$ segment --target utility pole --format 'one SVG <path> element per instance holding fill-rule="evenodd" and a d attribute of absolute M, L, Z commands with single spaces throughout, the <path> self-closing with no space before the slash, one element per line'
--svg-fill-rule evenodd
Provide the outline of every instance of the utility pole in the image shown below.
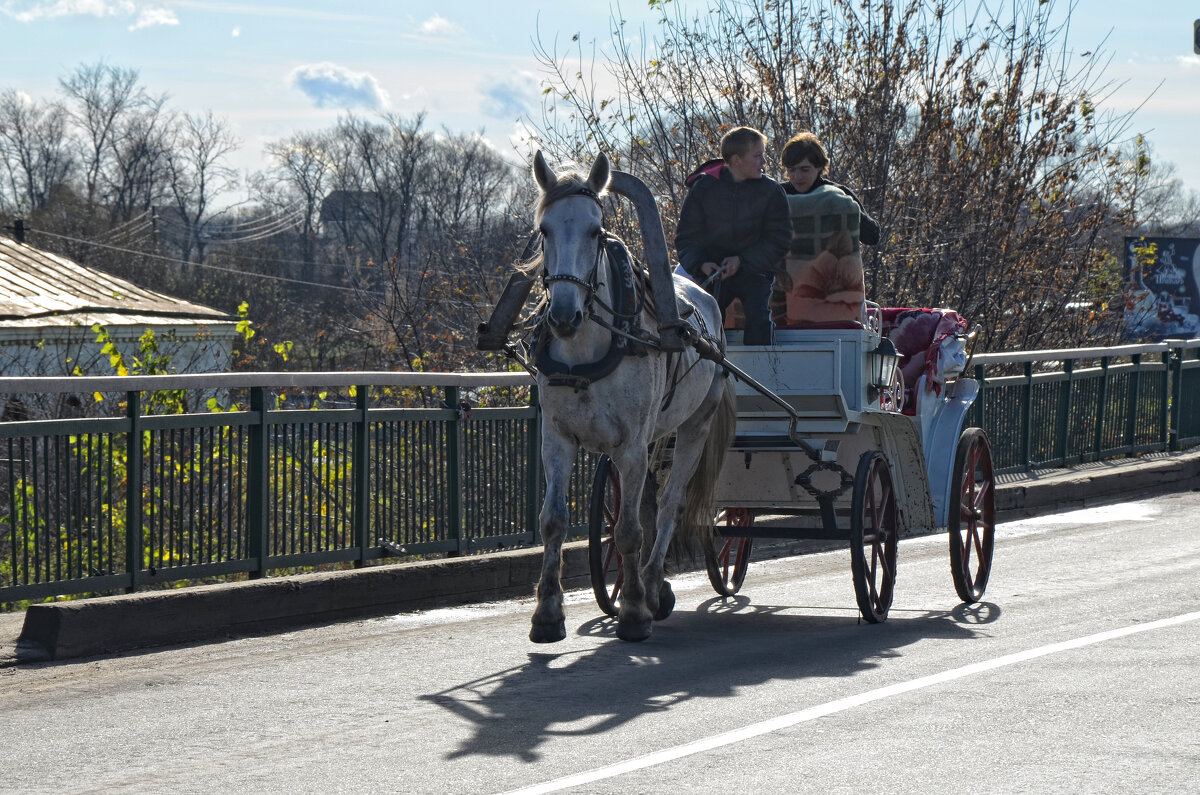
<path fill-rule="evenodd" d="M 20 244 L 24 244 L 26 231 L 24 219 L 17 218 L 13 221 L 12 225 L 4 227 L 7 230 L 12 232 L 14 240 Z"/>

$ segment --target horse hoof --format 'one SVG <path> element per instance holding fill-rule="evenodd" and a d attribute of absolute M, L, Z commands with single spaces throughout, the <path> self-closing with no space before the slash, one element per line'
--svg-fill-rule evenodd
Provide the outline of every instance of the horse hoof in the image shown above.
<path fill-rule="evenodd" d="M 660 621 L 665 619 L 670 616 L 676 603 L 676 599 L 670 586 L 669 583 L 664 582 L 659 593 L 659 603 L 654 615 L 655 620 Z"/>
<path fill-rule="evenodd" d="M 622 640 L 632 642 L 640 642 L 650 638 L 652 626 L 650 621 L 646 622 L 619 622 L 617 628 L 617 637 Z"/>
<path fill-rule="evenodd" d="M 562 641 L 566 638 L 566 634 L 565 619 L 551 624 L 540 624 L 534 623 L 531 628 L 529 635 L 529 639 L 533 642 L 538 643 L 550 643 Z"/>

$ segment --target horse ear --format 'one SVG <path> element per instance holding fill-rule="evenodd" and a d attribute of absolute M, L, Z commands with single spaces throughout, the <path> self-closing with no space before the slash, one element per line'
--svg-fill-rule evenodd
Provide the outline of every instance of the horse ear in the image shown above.
<path fill-rule="evenodd" d="M 557 177 L 551 168 L 548 166 L 541 150 L 538 150 L 535 154 L 533 164 L 533 174 L 538 184 L 544 193 L 557 183 Z"/>
<path fill-rule="evenodd" d="M 598 194 L 602 193 L 607 187 L 611 177 L 611 169 L 610 162 L 606 154 L 601 152 L 592 166 L 588 179 L 588 186 Z"/>

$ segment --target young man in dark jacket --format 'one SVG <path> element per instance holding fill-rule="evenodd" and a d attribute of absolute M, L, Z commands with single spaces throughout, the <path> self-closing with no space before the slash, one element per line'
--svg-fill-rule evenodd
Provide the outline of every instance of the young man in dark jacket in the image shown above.
<path fill-rule="evenodd" d="M 789 206 L 781 185 L 763 174 L 766 164 L 766 137 L 753 128 L 739 127 L 726 134 L 720 143 L 724 164 L 710 164 L 688 180 L 691 186 L 682 206 L 674 244 L 680 265 L 700 283 L 721 269 L 718 297 L 723 316 L 733 298 L 741 299 L 745 315 L 744 344 L 765 345 L 772 343 L 772 324 L 769 303 L 775 273 L 780 269 L 792 235 Z"/>

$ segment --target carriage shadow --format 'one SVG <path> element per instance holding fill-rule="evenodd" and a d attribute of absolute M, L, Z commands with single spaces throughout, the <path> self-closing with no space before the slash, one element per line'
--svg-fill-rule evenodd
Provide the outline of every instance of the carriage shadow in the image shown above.
<path fill-rule="evenodd" d="M 525 663 L 422 698 L 473 724 L 473 734 L 445 756 L 448 760 L 471 756 L 513 757 L 530 763 L 540 758 L 539 748 L 551 738 L 600 737 L 648 713 L 661 712 L 689 699 L 733 697 L 744 688 L 772 681 L 847 677 L 901 656 L 907 645 L 932 638 L 968 640 L 978 634 L 980 626 L 999 618 L 999 607 L 986 603 L 937 612 L 895 610 L 884 624 L 859 626 L 855 613 L 830 607 L 828 615 L 796 615 L 793 607 L 754 605 L 743 597 L 709 599 L 693 611 L 676 611 L 668 621 L 655 625 L 654 638 L 643 645 L 616 641 L 614 618 L 598 618 L 580 625 L 578 635 L 613 638 L 599 647 L 561 652 L 530 651 Z"/>

